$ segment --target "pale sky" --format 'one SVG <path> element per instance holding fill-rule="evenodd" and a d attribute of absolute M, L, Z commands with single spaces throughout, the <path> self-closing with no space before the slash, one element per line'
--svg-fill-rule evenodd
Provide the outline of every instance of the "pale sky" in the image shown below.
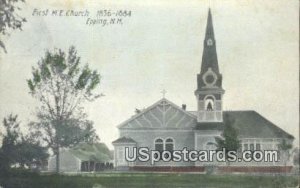
<path fill-rule="evenodd" d="M 111 148 L 111 142 L 118 138 L 117 125 L 134 115 L 134 109 L 148 107 L 162 98 L 161 89 L 167 89 L 166 98 L 178 105 L 187 104 L 187 110 L 196 110 L 196 100 L 194 93 L 196 86 L 196 75 L 200 70 L 206 21 L 209 5 L 212 13 L 220 71 L 223 75 L 223 87 L 226 91 L 224 97 L 224 110 L 254 110 L 289 133 L 295 136 L 295 146 L 299 139 L 299 52 L 299 6 L 297 0 L 251 1 L 235 1 L 231 0 L 223 1 L 180 1 L 155 1 L 151 0 L 141 1 L 121 1 L 115 2 L 92 0 L 88 1 L 70 0 L 66 1 L 52 0 L 43 1 L 33 0 L 27 0 L 21 14 L 29 21 L 23 25 L 23 32 L 15 31 L 5 39 L 8 54 L 0 54 L 0 119 L 12 112 L 18 115 L 24 125 L 34 118 L 35 108 L 38 103 L 28 93 L 26 81 L 31 75 L 31 69 L 44 54 L 47 49 L 60 48 L 66 50 L 72 45 L 76 47 L 83 62 L 98 70 L 103 77 L 99 91 L 106 95 L 92 103 L 86 105 L 85 111 L 89 114 L 89 119 L 93 121 L 101 140 Z M 85 25 L 87 17 L 32 17 L 33 8 L 41 9 L 88 10 L 95 16 L 97 10 L 109 9 L 114 10 L 132 10 L 131 17 L 124 18 L 123 25 L 118 25 L 103 27 L 98 25 L 94 26 Z"/>

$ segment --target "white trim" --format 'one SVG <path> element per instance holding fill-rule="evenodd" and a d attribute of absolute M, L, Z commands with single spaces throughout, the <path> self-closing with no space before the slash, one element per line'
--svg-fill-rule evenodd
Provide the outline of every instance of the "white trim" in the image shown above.
<path fill-rule="evenodd" d="M 215 103 L 216 99 L 214 95 L 206 95 L 203 100 L 205 101 L 208 97 L 212 97 Z"/>
<path fill-rule="evenodd" d="M 181 121 L 183 121 L 186 117 L 184 114 L 182 118 L 180 118 L 180 120 L 176 123 L 175 127 L 178 127 L 179 126 Z"/>
<path fill-rule="evenodd" d="M 171 122 L 175 117 L 176 119 L 176 117 L 179 112 L 180 111 L 177 111 L 174 113 L 173 114 L 170 118 L 168 122 L 166 123 L 165 127 L 168 127 L 169 122 Z"/>
<path fill-rule="evenodd" d="M 149 127 L 153 127 L 153 123 L 152 125 L 151 121 L 148 120 L 145 116 L 145 114 L 144 114 L 140 117 L 144 117 L 142 118 L 151 126 Z"/>
<path fill-rule="evenodd" d="M 207 71 L 203 74 L 202 79 L 205 84 L 206 87 L 210 87 L 211 89 L 211 87 L 215 87 L 215 85 L 217 81 L 217 76 L 215 72 L 210 68 L 212 67 L 209 67 Z M 206 77 L 210 75 L 211 75 L 215 78 L 214 79 L 212 83 L 208 83 L 206 80 Z"/>
<path fill-rule="evenodd" d="M 154 115 L 152 111 L 149 111 L 150 116 L 152 116 L 160 125 L 161 128 L 163 125 L 163 123 Z"/>
<path fill-rule="evenodd" d="M 158 109 L 162 114 L 163 112 L 160 108 L 156 106 L 157 110 Z"/>
<path fill-rule="evenodd" d="M 145 113 L 155 107 L 161 102 L 166 99 L 164 98 L 160 100 L 155 103 L 147 108 L 141 112 L 133 116 L 119 125 L 117 127 L 119 128 L 126 124 L 132 120 L 133 120 Z"/>
<path fill-rule="evenodd" d="M 169 108 L 168 106 L 167 110 L 166 108 L 164 113 L 166 114 L 171 108 L 171 104 Z"/>
<path fill-rule="evenodd" d="M 119 125 L 118 124 L 117 128 L 121 128 L 121 127 L 126 125 L 126 124 L 142 115 L 149 111 L 158 105 L 162 102 L 165 102 L 176 109 L 191 117 L 192 118 L 197 118 L 194 115 L 189 113 L 188 111 L 184 110 L 183 109 L 172 102 L 168 100 L 165 98 L 163 98 L 147 108 L 140 113 L 133 116 Z M 171 108 L 170 106 L 169 108 Z"/>
<path fill-rule="evenodd" d="M 206 101 L 210 99 L 208 99 L 209 97 L 213 98 L 213 102 L 212 100 L 213 104 L 211 112 L 212 111 L 213 112 L 217 112 L 216 107 L 216 102 L 219 100 L 216 100 L 215 96 L 211 95 L 206 95 L 204 98 L 203 103 L 204 101 L 204 111 L 208 111 L 207 108 L 207 107 L 209 103 L 209 100 L 208 103 Z"/>
<path fill-rule="evenodd" d="M 144 126 L 139 122 L 137 118 L 132 121 L 136 121 L 139 126 L 142 127 Z"/>

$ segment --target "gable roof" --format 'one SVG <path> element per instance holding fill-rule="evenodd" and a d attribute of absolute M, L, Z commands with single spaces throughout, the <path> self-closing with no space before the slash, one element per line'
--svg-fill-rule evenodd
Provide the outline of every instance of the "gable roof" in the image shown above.
<path fill-rule="evenodd" d="M 79 144 L 73 148 L 69 149 L 69 152 L 82 161 L 87 161 L 104 162 L 108 162 L 113 159 L 112 158 L 110 151 L 104 143 L 96 143 L 92 144 L 86 143 L 81 143 Z"/>
<path fill-rule="evenodd" d="M 195 127 L 197 123 L 196 120 L 197 120 L 196 116 L 184 110 L 170 101 L 165 98 L 163 98 L 149 107 L 137 114 L 133 116 L 129 119 L 118 126 L 119 129 L 155 129 L 159 128 L 178 129 L 191 129 Z"/>
<path fill-rule="evenodd" d="M 244 138 L 284 138 L 293 139 L 294 137 L 283 130 L 271 122 L 255 111 L 249 111 L 251 110 L 247 111 L 224 111 L 223 114 L 223 118 L 227 115 L 234 120 L 234 127 L 238 131 L 239 137 Z M 197 130 L 220 130 L 224 129 L 223 125 L 225 124 L 223 122 L 217 123 L 210 123 L 206 122 L 204 123 L 198 123 L 196 129 Z M 189 113 L 191 113 L 196 114 L 196 110 Z"/>
<path fill-rule="evenodd" d="M 234 127 L 238 130 L 240 137 L 251 138 L 284 138 L 293 139 L 294 137 L 283 130 L 268 120 L 258 113 L 254 111 L 224 111 L 223 116 L 227 114 L 229 115 L 227 116 L 234 118 L 235 124 L 234 122 Z"/>

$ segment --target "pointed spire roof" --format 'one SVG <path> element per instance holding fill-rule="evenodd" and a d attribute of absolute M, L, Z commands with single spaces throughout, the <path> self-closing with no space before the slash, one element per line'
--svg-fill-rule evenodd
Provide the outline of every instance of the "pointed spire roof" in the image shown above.
<path fill-rule="evenodd" d="M 215 73 L 219 74 L 219 70 L 218 63 L 216 48 L 215 41 L 213 24 L 211 12 L 210 8 L 208 12 L 206 30 L 204 42 L 204 47 L 202 59 L 201 74 L 205 73 L 210 67 Z"/>
<path fill-rule="evenodd" d="M 216 89 L 221 91 L 220 92 L 224 93 L 224 91 L 222 88 L 222 76 L 219 71 L 218 61 L 216 49 L 216 43 L 214 33 L 213 23 L 211 11 L 209 8 L 208 13 L 207 22 L 205 36 L 203 44 L 204 45 L 203 50 L 201 67 L 200 74 L 197 75 L 197 91 L 207 90 L 207 88 L 212 86 Z M 212 85 L 208 84 L 210 81 Z"/>
<path fill-rule="evenodd" d="M 209 7 L 208 17 L 207 19 L 207 23 L 206 30 L 205 39 L 211 38 L 214 39 L 214 32 L 212 19 L 211 10 Z"/>

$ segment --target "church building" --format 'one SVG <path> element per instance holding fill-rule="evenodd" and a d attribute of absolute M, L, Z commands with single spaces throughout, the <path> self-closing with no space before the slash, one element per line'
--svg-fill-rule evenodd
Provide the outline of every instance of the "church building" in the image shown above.
<path fill-rule="evenodd" d="M 212 165 L 218 167 L 222 171 L 236 171 L 240 172 L 249 171 L 270 172 L 275 170 L 281 171 L 287 171 L 292 167 L 284 159 L 277 162 L 234 162 L 229 165 L 225 162 L 217 162 L 185 161 L 175 162 L 172 160 L 168 162 L 160 161 L 150 164 L 150 161 L 142 162 L 138 160 L 130 162 L 125 159 L 125 148 L 137 148 L 146 147 L 152 150 L 168 150 L 170 151 L 187 149 L 188 150 L 216 150 L 216 137 L 222 138 L 222 134 L 224 130 L 225 118 L 233 119 L 233 126 L 237 131 L 240 142 L 240 151 L 251 150 L 259 150 L 263 151 L 268 150 L 278 150 L 280 145 L 284 140 L 288 143 L 292 144 L 294 137 L 283 130 L 271 122 L 255 111 L 223 111 L 223 96 L 226 92 L 222 86 L 222 75 L 219 69 L 216 48 L 216 43 L 211 12 L 210 9 L 208 13 L 201 68 L 197 78 L 197 87 L 194 93 L 197 104 L 197 111 L 187 111 L 186 105 L 179 106 L 168 100 L 164 97 L 150 106 L 133 116 L 129 119 L 118 126 L 120 136 L 117 140 L 113 141 L 114 151 L 114 165 L 117 170 L 142 170 L 165 171 L 205 171 L 205 168 Z"/>

